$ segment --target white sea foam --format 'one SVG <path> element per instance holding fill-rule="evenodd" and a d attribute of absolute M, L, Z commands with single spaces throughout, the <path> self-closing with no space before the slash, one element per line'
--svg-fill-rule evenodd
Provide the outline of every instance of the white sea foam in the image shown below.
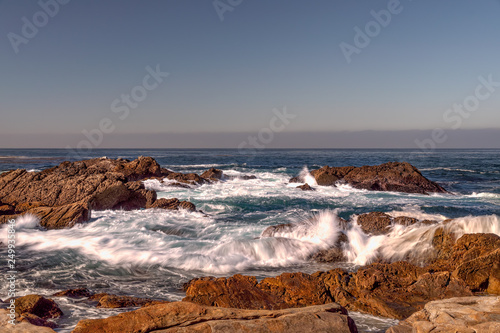
<path fill-rule="evenodd" d="M 358 225 L 354 224 L 347 232 L 349 243 L 345 251 L 349 261 L 355 264 L 364 265 L 369 263 L 379 256 L 388 261 L 396 261 L 408 258 L 412 259 L 418 262 L 426 259 L 433 248 L 432 241 L 435 231 L 443 226 L 442 224 L 425 225 L 417 224 L 409 226 L 395 225 L 388 234 L 374 236 L 365 234 Z M 500 236 L 500 220 L 498 215 L 490 215 L 489 216 L 465 217 L 455 219 L 445 225 L 444 226 L 447 231 L 455 234 L 457 238 L 465 234 L 478 233 L 493 233 Z"/>
<path fill-rule="evenodd" d="M 308 169 L 305 165 L 299 174 L 299 178 L 303 180 L 303 181 L 311 186 L 316 186 L 318 185 L 315 179 L 311 174 Z"/>

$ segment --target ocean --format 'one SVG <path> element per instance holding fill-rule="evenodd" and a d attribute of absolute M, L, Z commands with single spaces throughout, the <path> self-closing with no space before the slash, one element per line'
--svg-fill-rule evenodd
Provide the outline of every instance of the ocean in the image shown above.
<path fill-rule="evenodd" d="M 224 174 L 237 177 L 230 180 L 188 188 L 171 187 L 156 180 L 145 180 L 146 187 L 158 191 L 158 197 L 175 198 L 192 201 L 200 212 L 154 210 L 120 211 L 92 211 L 92 220 L 69 229 L 42 231 L 35 218 L 18 218 L 16 245 L 17 289 L 20 295 L 33 294 L 49 295 L 61 290 L 83 287 L 99 292 L 177 301 L 185 296 L 181 286 L 191 279 L 203 276 L 228 276 L 238 273 L 255 276 L 259 279 L 287 272 L 299 271 L 308 273 L 340 267 L 354 269 L 371 261 L 377 252 L 391 260 L 397 260 L 407 253 L 425 251 L 430 244 L 419 236 L 423 232 L 412 227 L 401 227 L 385 236 L 371 237 L 354 228 L 349 231 L 350 246 L 347 253 L 350 262 L 341 264 L 320 264 L 307 261 L 309 255 L 334 243 L 339 231 L 339 217 L 347 219 L 354 214 L 378 211 L 440 221 L 454 218 L 458 232 L 492 232 L 500 235 L 500 150 L 492 149 L 422 151 L 418 150 L 332 149 L 309 149 L 265 150 L 252 154 L 229 149 L 100 149 L 87 154 L 80 159 L 101 157 L 134 159 L 141 155 L 153 157 L 164 167 L 174 171 L 200 173 L 212 167 L 223 170 Z M 359 190 L 346 185 L 334 187 L 313 186 L 317 191 L 302 191 L 288 182 L 291 177 L 325 166 L 374 165 L 390 161 L 406 161 L 417 167 L 425 177 L 440 184 L 451 193 L 425 195 Z M 66 159 L 68 151 L 53 149 L 0 149 L 0 172 L 18 168 L 37 171 L 57 165 Z M 65 315 L 58 322 L 60 332 L 70 332 L 80 319 L 107 317 L 128 309 L 99 309 L 65 298 L 57 298 Z M 315 224 L 278 238 L 259 238 L 267 226 L 307 220 L 316 215 Z M 383 331 L 397 321 L 356 313 L 351 313 L 361 331 Z M 7 282 L 0 284 L 0 298 L 5 299 L 8 290 Z M 254 175 L 256 179 L 245 180 L 237 176 Z M 6 227 L 2 227 L 1 237 L 7 239 Z M 1 264 L 0 271 L 4 275 L 9 269 Z"/>

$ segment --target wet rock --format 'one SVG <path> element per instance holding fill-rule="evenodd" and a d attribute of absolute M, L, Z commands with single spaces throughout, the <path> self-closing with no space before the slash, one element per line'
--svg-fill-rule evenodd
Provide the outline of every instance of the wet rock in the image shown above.
<path fill-rule="evenodd" d="M 384 213 L 380 212 L 372 212 L 370 213 L 362 214 L 357 217 L 357 223 L 366 234 L 378 235 L 385 234 L 389 232 L 389 227 L 393 224 L 390 216 Z"/>
<path fill-rule="evenodd" d="M 207 179 L 214 181 L 215 181 L 219 180 L 223 178 L 223 173 L 221 170 L 213 168 L 210 168 L 210 169 L 206 171 L 201 174 L 201 177 Z"/>
<path fill-rule="evenodd" d="M 122 333 L 158 331 L 165 332 L 211 332 L 215 333 L 230 332 L 288 332 L 292 333 L 313 332 L 357 332 L 357 328 L 351 318 L 347 316 L 347 311 L 337 304 L 322 305 L 297 309 L 275 310 L 241 310 L 202 306 L 187 302 L 176 302 L 174 303 L 151 306 L 134 311 L 103 319 L 81 320 L 73 332 L 78 333 L 122 332 Z"/>
<path fill-rule="evenodd" d="M 17 298 L 15 301 L 16 307 L 16 313 L 20 315 L 27 313 L 35 315 L 43 319 L 57 318 L 63 315 L 62 311 L 61 311 L 57 305 L 53 300 L 45 298 L 39 295 L 34 295 L 34 294 Z"/>
<path fill-rule="evenodd" d="M 196 209 L 195 205 L 190 202 L 184 201 L 179 201 L 179 200 L 175 198 L 171 199 L 161 198 L 157 200 L 151 205 L 147 207 L 150 208 L 159 208 L 163 209 L 172 210 L 185 209 L 191 211 L 195 211 Z"/>
<path fill-rule="evenodd" d="M 76 289 L 70 289 L 54 293 L 52 296 L 55 297 L 63 297 L 78 298 L 87 297 L 87 298 L 95 294 L 93 293 L 86 288 L 78 288 Z"/>
<path fill-rule="evenodd" d="M 390 162 L 374 166 L 352 167 L 332 167 L 326 166 L 310 172 L 315 179 L 318 185 L 329 186 L 335 185 L 338 182 L 345 182 L 355 188 L 378 191 L 390 191 L 427 194 L 435 192 L 438 193 L 448 193 L 445 189 L 424 177 L 417 168 L 406 162 Z M 294 177 L 289 181 L 294 182 L 303 180 Z"/>
<path fill-rule="evenodd" d="M 102 158 L 73 162 L 64 162 L 55 167 L 38 172 L 29 172 L 20 169 L 0 174 L 0 199 L 2 210 L 0 210 L 0 223 L 4 223 L 23 214 L 29 213 L 39 217 L 41 226 L 50 229 L 56 229 L 70 227 L 77 223 L 81 223 L 90 220 L 91 210 L 119 209 L 130 210 L 144 208 L 153 205 L 156 200 L 156 192 L 145 189 L 142 180 L 150 178 L 155 178 L 173 177 L 189 179 L 202 179 L 195 175 L 189 175 L 178 174 L 162 168 L 153 158 L 142 156 L 132 162 L 121 159 L 114 160 Z"/>
<path fill-rule="evenodd" d="M 341 232 L 334 246 L 328 249 L 321 250 L 311 255 L 309 259 L 317 262 L 324 263 L 345 262 L 347 259 L 344 252 L 344 248 L 348 242 L 348 238 L 345 233 Z"/>
<path fill-rule="evenodd" d="M 268 227 L 262 232 L 261 237 L 274 237 L 278 234 L 283 233 L 287 233 L 292 232 L 296 227 L 297 229 L 297 224 L 292 223 L 288 223 L 286 224 L 282 224 Z"/>
<path fill-rule="evenodd" d="M 295 188 L 298 188 L 304 191 L 314 191 L 315 189 L 310 186 L 310 185 L 306 183 L 303 185 L 298 186 Z"/>
<path fill-rule="evenodd" d="M 425 305 L 424 309 L 413 314 L 408 318 L 400 323 L 396 326 L 390 328 L 386 333 L 437 332 L 486 332 L 500 332 L 500 297 L 489 297 L 467 297 L 453 298 L 430 302 Z"/>
<path fill-rule="evenodd" d="M 193 185 L 205 184 L 208 181 L 194 173 L 189 173 L 185 174 L 181 173 L 172 173 L 167 176 L 167 179 L 174 180 L 180 183 L 183 183 Z"/>

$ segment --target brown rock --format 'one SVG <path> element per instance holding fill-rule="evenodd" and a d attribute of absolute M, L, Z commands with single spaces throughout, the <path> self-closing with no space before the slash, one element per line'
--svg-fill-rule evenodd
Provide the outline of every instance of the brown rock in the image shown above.
<path fill-rule="evenodd" d="M 310 185 L 306 183 L 303 185 L 298 186 L 295 188 L 298 188 L 304 191 L 314 191 L 315 189 L 310 186 Z"/>
<path fill-rule="evenodd" d="M 373 213 L 368 213 L 357 216 L 357 223 L 366 234 L 378 235 L 385 234 L 389 232 L 389 228 L 392 224 L 392 220 L 390 216 L 384 213 L 380 212 L 371 212 Z"/>
<path fill-rule="evenodd" d="M 406 162 L 390 162 L 374 166 L 352 167 L 331 167 L 325 166 L 319 169 L 310 172 L 314 176 L 318 185 L 329 186 L 334 185 L 338 182 L 345 182 L 356 188 L 379 191 L 395 191 L 399 192 L 427 194 L 433 192 L 442 193 L 446 193 L 445 189 L 424 177 L 417 168 Z M 303 181 L 294 176 L 293 181 Z"/>
<path fill-rule="evenodd" d="M 90 219 L 90 210 L 120 209 L 129 210 L 144 208 L 152 205 L 156 200 L 156 192 L 145 189 L 141 180 L 153 177 L 159 178 L 174 177 L 189 179 L 202 179 L 194 174 L 183 175 L 174 173 L 160 167 L 156 161 L 150 157 L 141 157 L 131 162 L 121 159 L 114 160 L 103 158 L 74 162 L 64 162 L 57 166 L 40 172 L 26 172 L 26 170 L 15 170 L 0 174 L 0 200 L 2 208 L 0 212 L 0 223 L 5 223 L 8 219 L 17 217 L 21 214 L 30 213 L 41 219 L 41 225 L 49 229 L 69 227 Z"/>
<path fill-rule="evenodd" d="M 285 303 L 287 307 L 298 307 L 323 304 L 333 302 L 326 289 L 323 284 L 318 284 L 316 279 L 309 274 L 301 273 L 285 273 L 273 278 L 265 278 L 258 284 L 258 288 L 271 295 L 275 295 L 280 301 Z"/>
<path fill-rule="evenodd" d="M 243 309 L 278 309 L 286 307 L 272 295 L 258 288 L 256 278 L 251 276 L 245 276 L 237 274 L 232 277 L 226 278 L 205 277 L 192 280 L 185 285 L 186 296 L 182 301 L 191 302 L 203 305 Z"/>
<path fill-rule="evenodd" d="M 16 320 L 15 326 L 8 322 L 11 318 L 8 315 L 9 313 L 7 309 L 0 309 L 0 332 L 13 333 L 55 333 L 55 331 L 49 327 L 37 326 L 30 323 L 30 320 L 41 324 L 42 323 L 48 325 L 54 324 L 33 315 L 27 314 L 20 316 L 16 314 L 15 322 Z"/>
<path fill-rule="evenodd" d="M 424 309 L 415 313 L 405 320 L 401 322 L 396 326 L 389 329 L 386 333 L 415 332 L 459 332 L 463 333 L 468 332 L 498 332 L 500 329 L 500 299 L 497 297 L 467 297 L 453 298 L 430 302 L 425 305 Z"/>
<path fill-rule="evenodd" d="M 157 200 L 151 205 L 147 207 L 150 208 L 158 208 L 171 210 L 184 209 L 191 211 L 195 211 L 196 209 L 195 205 L 190 202 L 186 201 L 180 201 L 176 198 L 170 199 L 161 198 Z"/>
<path fill-rule="evenodd" d="M 43 297 L 38 295 L 28 295 L 26 296 L 20 297 L 15 300 L 16 309 L 16 313 L 22 315 L 26 313 L 33 314 L 43 319 L 57 318 L 63 315 L 62 312 L 54 301 Z"/>
<path fill-rule="evenodd" d="M 134 311 L 103 319 L 81 320 L 77 325 L 73 333 L 98 333 L 119 332 L 123 333 L 156 331 L 161 332 L 210 332 L 214 333 L 231 332 L 286 332 L 290 333 L 317 332 L 357 332 L 356 326 L 345 310 L 337 304 L 322 305 L 297 309 L 273 310 L 243 310 L 208 307 L 186 302 L 177 302 L 173 303 L 151 306 Z"/>
<path fill-rule="evenodd" d="M 221 170 L 213 168 L 210 168 L 210 169 L 206 171 L 201 174 L 201 177 L 207 179 L 214 181 L 219 180 L 223 178 L 223 173 Z"/>

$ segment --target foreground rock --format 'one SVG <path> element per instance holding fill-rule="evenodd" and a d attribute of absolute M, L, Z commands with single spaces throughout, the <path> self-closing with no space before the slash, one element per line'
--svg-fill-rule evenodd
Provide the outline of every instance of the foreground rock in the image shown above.
<path fill-rule="evenodd" d="M 352 166 L 344 167 L 332 167 L 326 166 L 310 172 L 315 179 L 318 185 L 329 186 L 335 185 L 338 182 L 344 182 L 355 188 L 378 191 L 391 191 L 426 194 L 435 192 L 438 193 L 448 193 L 445 189 L 424 177 L 417 168 L 406 162 L 390 162 L 379 165 L 373 166 L 354 167 Z M 289 182 L 305 182 L 299 177 L 294 177 Z"/>
<path fill-rule="evenodd" d="M 133 161 L 118 159 L 99 158 L 71 163 L 64 162 L 57 166 L 40 172 L 29 172 L 20 169 L 2 173 L 0 177 L 0 223 L 5 223 L 11 219 L 27 213 L 33 214 L 41 220 L 40 225 L 48 229 L 58 229 L 72 226 L 90 219 L 92 210 L 119 209 L 130 210 L 153 207 L 167 209 L 173 209 L 186 208 L 194 211 L 194 204 L 180 201 L 176 199 L 167 203 L 162 200 L 158 203 L 156 192 L 146 189 L 141 181 L 150 178 L 167 178 L 174 179 L 180 182 L 206 182 L 196 174 L 185 174 L 175 173 L 163 168 L 153 159 L 149 157 L 140 157 Z"/>
<path fill-rule="evenodd" d="M 204 305 L 248 309 L 277 309 L 306 306 L 336 302 L 350 310 L 359 311 L 391 318 L 402 319 L 421 309 L 428 301 L 452 297 L 473 295 L 471 291 L 463 281 L 456 278 L 449 272 L 428 272 L 424 269 L 405 262 L 397 262 L 390 264 L 372 264 L 352 273 L 339 268 L 326 272 L 318 272 L 312 275 L 301 273 L 285 273 L 273 278 L 267 278 L 258 283 L 255 277 L 237 275 L 227 278 L 204 278 L 194 279 L 185 285 L 186 296 L 184 300 Z"/>
<path fill-rule="evenodd" d="M 396 326 L 390 328 L 386 333 L 403 333 L 420 332 L 424 333 L 433 332 L 472 332 L 485 333 L 500 332 L 500 297 L 493 297 L 471 297 L 453 298 L 431 302 L 425 305 L 424 309 L 415 313 L 405 320 L 401 322 Z"/>
<path fill-rule="evenodd" d="M 35 315 L 40 318 L 45 319 L 57 318 L 63 315 L 63 313 L 54 301 L 50 299 L 45 298 L 39 295 L 28 295 L 26 296 L 20 297 L 15 300 L 16 309 L 16 313 L 20 315 L 29 314 Z"/>
<path fill-rule="evenodd" d="M 27 318 L 23 316 L 15 315 L 15 326 L 8 322 L 10 319 L 8 310 L 4 309 L 0 309 L 0 333 L 56 333 L 52 328 L 32 324 Z"/>
<path fill-rule="evenodd" d="M 168 304 L 156 305 L 104 319 L 81 320 L 72 333 L 98 333 L 119 332 L 123 333 L 160 331 L 165 333 L 196 332 L 292 332 L 358 332 L 351 318 L 347 316 L 347 311 L 336 303 L 296 309 L 276 310 L 241 310 L 202 306 L 187 302 L 175 302 Z"/>

